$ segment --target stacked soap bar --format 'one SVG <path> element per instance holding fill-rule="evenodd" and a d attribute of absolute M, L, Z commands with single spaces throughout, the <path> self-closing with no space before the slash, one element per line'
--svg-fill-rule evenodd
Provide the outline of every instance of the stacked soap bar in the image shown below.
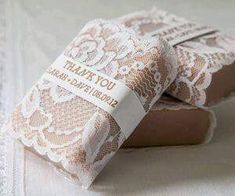
<path fill-rule="evenodd" d="M 154 37 L 161 36 L 173 46 L 177 55 L 179 68 L 177 77 L 174 83 L 168 88 L 167 93 L 189 104 L 201 107 L 209 106 L 213 105 L 230 96 L 235 90 L 235 38 L 224 34 L 210 27 L 196 24 L 174 15 L 170 14 L 165 11 L 155 9 L 157 8 L 147 11 L 142 11 L 130 14 L 117 19 L 121 23 L 130 28 L 142 36 L 147 37 Z"/>
<path fill-rule="evenodd" d="M 150 111 L 141 122 L 132 134 L 124 143 L 121 147 L 126 148 L 146 147 L 155 146 L 180 145 L 187 145 L 204 143 L 209 141 L 213 135 L 213 132 L 216 125 L 216 120 L 213 112 L 209 110 L 205 110 L 182 102 L 176 99 L 166 95 L 163 95 L 159 101 L 154 105 Z"/>
<path fill-rule="evenodd" d="M 156 102 L 167 88 L 174 80 L 177 74 L 177 65 L 174 50 L 165 40 L 153 38 L 144 38 L 118 23 L 104 20 L 96 20 L 88 23 L 48 69 L 42 77 L 18 105 L 10 116 L 3 128 L 22 143 L 26 148 L 50 162 L 72 178 L 77 180 L 85 187 L 89 187 L 96 177 L 107 163 L 115 154 L 120 147 L 141 120 L 138 112 L 144 116 Z"/>

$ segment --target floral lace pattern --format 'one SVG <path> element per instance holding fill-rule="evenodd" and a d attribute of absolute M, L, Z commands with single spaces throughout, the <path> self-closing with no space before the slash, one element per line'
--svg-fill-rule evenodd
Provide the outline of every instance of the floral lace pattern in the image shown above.
<path fill-rule="evenodd" d="M 179 70 L 175 81 L 166 92 L 181 100 L 196 106 L 205 106 L 207 97 L 206 92 L 210 85 L 213 73 L 217 72 L 224 66 L 232 64 L 235 60 L 235 38 L 234 38 L 218 33 L 212 31 L 209 35 L 204 35 L 202 34 L 208 31 L 203 31 L 208 27 L 199 27 L 195 24 L 161 10 L 154 9 L 150 11 L 144 11 L 131 14 L 122 17 L 117 20 L 123 24 L 136 32 L 140 35 L 146 37 L 153 37 L 157 35 L 162 37 L 167 40 L 170 44 L 174 46 L 178 59 Z M 198 36 L 198 35 L 202 35 L 198 38 L 194 38 Z M 186 41 L 190 39 L 190 41 Z"/>
<path fill-rule="evenodd" d="M 208 26 L 199 25 L 195 23 L 191 22 L 162 10 L 158 10 L 156 7 L 152 9 L 147 11 L 141 11 L 129 14 L 119 18 L 117 20 L 123 24 L 127 27 L 133 29 L 139 35 L 146 37 L 150 37 L 159 36 L 164 38 L 170 45 L 174 46 L 181 43 L 198 36 L 217 31 L 213 28 Z"/>
<path fill-rule="evenodd" d="M 97 70 L 125 83 L 128 87 L 134 91 L 141 101 L 146 111 L 150 108 L 164 91 L 165 87 L 170 84 L 176 73 L 176 68 L 173 68 L 170 64 L 172 63 L 176 65 L 175 59 L 175 55 L 168 43 L 161 39 L 155 39 L 150 37 L 147 39 L 137 36 L 135 32 L 113 22 L 112 23 L 98 20 L 96 20 L 87 24 L 69 46 L 65 49 L 65 55 L 66 55 Z"/>
<path fill-rule="evenodd" d="M 167 91 L 170 94 L 182 100 L 195 105 L 202 106 L 206 104 L 207 98 L 206 92 L 211 83 L 213 74 L 219 71 L 224 66 L 233 64 L 235 61 L 235 39 L 220 33 L 216 33 L 209 35 L 205 36 L 191 40 L 176 46 L 175 49 L 178 57 L 179 69 L 178 75 L 176 81 L 171 85 Z"/>
<path fill-rule="evenodd" d="M 31 150 L 63 169 L 67 173 L 81 182 L 87 188 L 125 140 L 126 139 L 122 131 L 111 115 L 89 102 L 75 95 L 51 82 L 41 79 L 31 90 L 17 107 L 4 127 L 7 130 L 15 137 Z M 66 48 L 64 52 L 65 55 L 92 68 L 110 76 L 124 83 L 136 93 L 147 112 L 151 107 L 175 78 L 177 73 L 176 62 L 173 49 L 164 40 L 152 38 L 145 39 L 137 35 L 131 30 L 126 29 L 121 25 L 103 20 L 97 20 L 87 24 L 78 35 Z"/>

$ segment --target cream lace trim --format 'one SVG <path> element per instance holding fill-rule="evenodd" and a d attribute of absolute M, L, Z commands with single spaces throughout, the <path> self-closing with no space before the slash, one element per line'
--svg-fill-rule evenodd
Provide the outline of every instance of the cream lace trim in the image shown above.
<path fill-rule="evenodd" d="M 175 50 L 178 58 L 179 69 L 178 70 L 178 74 L 175 81 L 167 91 L 171 95 L 185 102 L 201 107 L 205 105 L 206 101 L 206 92 L 211 82 L 213 73 L 218 72 L 223 66 L 230 65 L 235 61 L 235 38 L 224 35 L 221 33 L 215 33 L 214 30 L 208 27 L 201 27 L 184 19 L 155 8 L 155 9 L 148 11 L 144 11 L 138 12 L 119 18 L 118 21 L 137 32 L 140 35 L 147 37 L 161 36 L 175 46 Z M 209 32 L 210 32 L 210 35 L 202 35 Z M 195 39 L 199 34 L 201 37 Z M 191 41 L 185 41 L 189 39 Z"/>
<path fill-rule="evenodd" d="M 9 120 L 4 127 L 8 131 L 32 151 L 42 156 L 62 169 L 71 176 L 81 182 L 87 188 L 119 148 L 126 138 L 111 115 L 89 102 L 88 102 L 51 82 L 44 80 L 40 80 L 30 91 L 16 108 Z M 146 39 L 136 35 L 137 34 L 119 24 L 103 20 L 97 20 L 87 24 L 80 32 L 78 36 L 66 47 L 64 54 L 69 57 L 105 74 L 109 75 L 125 84 L 136 93 L 136 94 L 147 112 L 175 78 L 176 74 L 176 61 L 173 50 L 165 40 L 152 38 Z"/>

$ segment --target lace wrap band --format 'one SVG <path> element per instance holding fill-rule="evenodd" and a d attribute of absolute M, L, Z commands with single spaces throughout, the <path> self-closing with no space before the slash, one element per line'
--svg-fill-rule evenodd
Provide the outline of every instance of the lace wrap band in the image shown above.
<path fill-rule="evenodd" d="M 212 28 L 205 26 L 195 24 L 177 16 L 170 14 L 165 11 L 155 9 L 157 8 L 147 11 L 142 11 L 134 13 L 121 17 L 116 20 L 133 30 L 139 35 L 145 37 L 153 37 L 158 36 L 162 37 L 170 43 L 174 47 L 178 61 L 178 75 L 172 85 L 167 89 L 167 93 L 187 103 L 201 107 L 210 106 L 220 101 L 228 96 L 235 91 L 235 78 L 231 75 L 235 75 L 235 38 L 230 36 L 225 35 Z M 228 71 L 228 66 L 233 68 Z"/>
<path fill-rule="evenodd" d="M 9 133 L 23 143 L 27 148 L 41 157 L 46 159 L 61 169 L 72 178 L 77 180 L 85 187 L 89 187 L 95 178 L 133 130 L 130 130 L 126 136 L 117 121 L 112 116 L 116 112 L 115 108 L 110 114 L 98 105 L 83 98 L 79 93 L 75 94 L 68 90 L 53 82 L 53 78 L 49 79 L 42 77 L 33 87 L 11 115 L 4 127 Z M 99 73 L 123 84 L 134 93 L 145 113 L 148 112 L 151 107 L 175 78 L 177 73 L 177 68 L 175 54 L 173 49 L 165 40 L 153 38 L 146 39 L 139 36 L 134 32 L 117 23 L 103 20 L 97 20 L 89 23 L 82 29 L 78 35 L 66 48 L 62 54 L 76 64 L 81 64 L 86 66 L 88 70 L 92 69 Z M 126 115 L 134 115 L 132 112 L 128 113 L 129 105 L 125 110 L 125 115 L 121 116 L 123 120 L 131 119 Z M 53 70 L 49 69 L 48 71 L 58 76 Z M 121 95 L 123 92 L 115 92 Z M 121 99 L 122 103 L 126 96 Z M 59 75 L 63 78 L 65 75 Z"/>

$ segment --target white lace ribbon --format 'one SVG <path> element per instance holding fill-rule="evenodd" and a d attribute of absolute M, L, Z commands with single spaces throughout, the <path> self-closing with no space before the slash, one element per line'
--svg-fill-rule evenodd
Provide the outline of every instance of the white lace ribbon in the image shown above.
<path fill-rule="evenodd" d="M 55 61 L 48 69 L 42 78 L 50 81 L 62 87 L 80 97 L 90 102 L 109 113 L 115 120 L 120 127 L 126 138 L 130 135 L 145 115 L 146 113 L 140 101 L 134 92 L 123 83 L 112 78 L 81 63 L 77 62 L 70 58 L 62 54 Z"/>

